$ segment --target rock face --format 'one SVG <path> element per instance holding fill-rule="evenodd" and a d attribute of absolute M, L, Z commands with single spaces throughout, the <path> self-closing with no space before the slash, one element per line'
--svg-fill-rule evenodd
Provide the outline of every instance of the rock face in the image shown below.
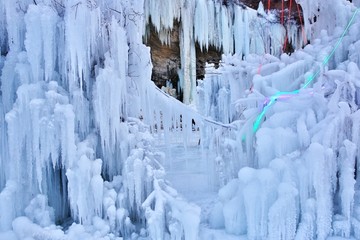
<path fill-rule="evenodd" d="M 177 83 L 179 79 L 177 71 L 179 69 L 181 60 L 180 59 L 180 53 L 179 30 L 179 23 L 175 21 L 174 27 L 170 34 L 170 42 L 167 44 L 163 44 L 160 40 L 157 32 L 154 26 L 150 23 L 147 27 L 149 32 L 148 33 L 147 39 L 145 39 L 145 44 L 151 48 L 151 55 L 153 67 L 152 75 L 152 79 L 158 87 L 165 86 L 168 80 L 172 83 L 174 87 L 177 87 Z"/>
<path fill-rule="evenodd" d="M 291 18 L 297 22 L 300 23 L 299 19 L 299 15 L 296 1 L 294 0 L 270 0 L 272 1 L 265 0 L 261 0 L 263 4 L 265 10 L 276 10 L 279 14 L 279 19 L 280 21 L 280 17 L 282 8 L 284 8 L 284 21 L 285 23 L 288 17 L 289 10 L 290 9 L 290 15 L 291 13 Z M 259 4 L 259 0 L 238 0 L 235 2 L 240 2 L 251 8 L 256 9 L 258 9 Z M 300 16 L 302 16 L 302 12 L 301 7 L 299 4 Z M 281 6 L 283 2 L 284 6 Z M 225 2 L 228 0 L 224 0 Z M 291 6 L 291 10 L 290 8 L 290 4 Z"/>
<path fill-rule="evenodd" d="M 157 32 L 151 22 L 148 28 L 149 33 L 145 42 L 151 49 L 151 55 L 153 66 L 152 79 L 156 85 L 160 88 L 167 85 L 168 80 L 176 90 L 176 94 L 178 99 L 182 100 L 182 95 L 178 86 L 179 77 L 178 76 L 178 70 L 181 66 L 180 51 L 179 29 L 180 25 L 179 22 L 175 22 L 172 30 L 170 34 L 170 42 L 167 44 L 162 44 Z M 211 63 L 218 64 L 221 58 L 221 50 L 211 46 L 207 50 L 200 48 L 199 44 L 196 44 L 196 73 L 197 79 L 203 79 L 205 72 L 205 67 L 206 63 Z"/>
<path fill-rule="evenodd" d="M 181 24 L 175 20 L 173 29 L 171 30 L 168 44 L 162 44 L 158 34 L 155 28 L 150 21 L 149 25 L 147 27 L 148 34 L 144 40 L 145 44 L 151 48 L 151 54 L 153 66 L 152 79 L 156 85 L 160 88 L 167 85 L 168 80 L 176 90 L 177 99 L 182 100 L 182 94 L 178 86 L 179 79 L 178 74 L 178 70 L 181 64 L 180 51 L 179 28 Z M 299 14 L 296 2 L 293 0 L 273 0 L 269 2 L 271 11 L 275 10 L 279 22 L 297 24 L 300 26 L 300 21 L 299 16 L 302 16 L 301 9 L 299 5 L 300 14 Z M 205 72 L 205 67 L 206 63 L 211 63 L 218 64 L 221 59 L 222 50 L 211 46 L 207 49 L 201 49 L 198 43 L 196 46 L 196 73 L 197 79 L 203 79 Z M 234 0 L 235 3 L 242 4 L 257 10 L 260 0 Z M 292 52 L 293 50 L 291 45 L 287 43 L 285 52 Z M 268 0 L 262 0 L 265 10 L 268 10 Z M 223 0 L 223 4 L 227 5 L 229 0 Z M 291 3 L 290 20 L 289 17 L 290 1 Z M 284 14 L 280 13 L 284 7 Z M 282 1 L 283 1 L 284 5 L 282 5 Z M 285 18 L 282 20 L 282 16 Z"/>

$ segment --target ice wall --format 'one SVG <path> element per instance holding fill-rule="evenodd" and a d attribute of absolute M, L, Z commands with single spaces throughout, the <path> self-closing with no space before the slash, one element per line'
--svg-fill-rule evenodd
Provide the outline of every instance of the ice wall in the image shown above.
<path fill-rule="evenodd" d="M 49 1 L 18 1 L 0 0 L 0 140 L 0 211 L 0 239 L 23 239 L 30 236 L 35 236 L 40 239 L 97 239 L 147 237 L 157 239 L 161 236 L 193 239 L 197 237 L 200 213 L 199 208 L 180 199 L 177 194 L 164 180 L 164 171 L 161 165 L 163 155 L 154 151 L 150 132 L 157 128 L 172 128 L 177 121 L 180 127 L 180 111 L 171 112 L 168 97 L 159 92 L 150 80 L 152 66 L 149 49 L 141 43 L 144 29 L 144 1 Z M 181 122 L 183 129 L 191 129 L 191 118 L 183 114 Z M 156 104 L 161 98 L 164 108 L 157 108 Z M 174 119 L 174 123 L 168 120 L 164 121 L 163 116 Z M 60 223 L 65 227 L 63 231 L 59 227 Z"/>
<path fill-rule="evenodd" d="M 356 14 L 354 22 L 342 38 L 342 33 L 356 10 L 354 6 L 345 1 L 336 3 L 329 11 L 343 12 L 341 19 L 336 24 L 343 27 L 334 31 L 324 31 L 302 50 L 298 50 L 290 56 L 283 54 L 279 58 L 268 55 L 249 55 L 245 62 L 236 57 L 223 57 L 222 64 L 218 69 L 210 68 L 198 88 L 201 113 L 236 127 L 210 133 L 209 142 L 217 155 L 214 161 L 219 162 L 218 177 L 225 185 L 218 193 L 219 201 L 211 212 L 209 223 L 215 228 L 223 227 L 229 234 L 246 235 L 250 239 L 326 239 L 330 236 L 359 238 L 358 172 L 359 97 L 359 60 L 354 50 L 360 38 L 359 30 L 360 16 Z M 331 19 L 325 14 L 312 28 L 326 28 L 323 21 Z M 261 127 L 255 132 L 253 126 L 258 116 L 263 113 Z M 272 96 L 280 96 L 271 107 L 266 108 Z M 301 88 L 312 76 L 315 80 L 305 88 Z M 320 2 L 313 2 L 322 8 L 330 5 Z M 294 95 L 289 92 L 297 89 L 301 90 Z M 268 111 L 262 112 L 265 107 Z"/>
<path fill-rule="evenodd" d="M 351 15 L 349 11 L 346 10 L 350 9 L 353 5 L 357 5 L 356 1 L 352 1 L 353 4 L 348 1 L 339 1 L 333 0 L 325 2 L 319 1 L 297 0 L 296 2 L 301 5 L 303 15 L 303 19 L 304 27 L 307 39 L 312 40 L 310 39 L 318 38 L 321 30 L 325 30 L 332 34 L 336 31 L 339 26 L 340 28 L 346 24 Z M 348 6 L 344 8 L 344 4 Z"/>

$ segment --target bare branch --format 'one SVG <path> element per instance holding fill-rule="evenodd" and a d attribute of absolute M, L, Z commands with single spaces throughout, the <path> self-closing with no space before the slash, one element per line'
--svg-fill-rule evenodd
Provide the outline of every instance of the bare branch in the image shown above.
<path fill-rule="evenodd" d="M 65 6 L 57 0 L 52 0 L 55 4 L 56 5 L 60 6 L 61 8 L 65 8 Z"/>
<path fill-rule="evenodd" d="M 82 2 L 79 2 L 75 4 L 71 7 L 74 8 L 75 7 L 76 8 L 75 11 L 75 18 L 76 20 L 78 7 L 81 3 Z"/>
<path fill-rule="evenodd" d="M 109 9 L 117 13 L 122 14 L 121 12 L 117 10 L 110 7 L 109 8 Z"/>

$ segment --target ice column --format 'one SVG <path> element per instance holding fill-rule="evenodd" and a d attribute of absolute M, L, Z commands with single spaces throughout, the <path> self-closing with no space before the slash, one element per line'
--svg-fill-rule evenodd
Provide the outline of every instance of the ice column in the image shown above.
<path fill-rule="evenodd" d="M 181 56 L 181 66 L 183 73 L 183 84 L 184 100 L 183 100 L 185 104 L 191 104 L 194 100 L 195 96 L 196 80 L 196 74 L 195 51 L 195 43 L 193 37 L 193 24 L 194 9 L 195 5 L 194 1 L 188 0 L 182 0 L 181 17 L 182 21 L 181 30 L 181 38 L 180 42 Z"/>

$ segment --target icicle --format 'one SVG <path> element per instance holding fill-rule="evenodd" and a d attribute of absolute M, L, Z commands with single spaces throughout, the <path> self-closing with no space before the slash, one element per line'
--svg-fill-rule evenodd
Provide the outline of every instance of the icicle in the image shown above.
<path fill-rule="evenodd" d="M 278 239 L 280 240 L 293 239 L 295 238 L 297 219 L 297 213 L 296 202 L 295 198 L 298 193 L 294 187 L 289 184 L 282 183 L 279 187 L 278 192 L 279 196 L 277 201 L 273 205 L 270 209 L 269 214 L 269 239 L 273 240 Z"/>
<path fill-rule="evenodd" d="M 100 69 L 97 78 L 94 91 L 94 100 L 95 119 L 100 131 L 101 145 L 104 152 L 105 170 L 110 176 L 113 176 L 120 172 L 121 168 L 119 163 L 116 160 L 116 154 L 119 154 L 119 144 L 122 138 L 123 134 L 127 134 L 127 130 L 122 122 L 126 120 L 127 116 L 126 107 L 126 97 L 127 77 L 128 71 L 127 67 L 128 63 L 128 51 L 126 35 L 124 29 L 118 25 L 117 21 L 113 17 L 111 28 L 111 33 L 110 40 L 113 44 L 109 54 L 106 54 L 105 65 L 105 69 Z"/>
<path fill-rule="evenodd" d="M 2 3 L 5 9 L 6 22 L 7 28 L 7 34 L 8 44 L 10 51 L 14 51 L 17 52 L 22 50 L 24 45 L 23 46 L 24 42 L 25 28 L 23 18 L 24 13 L 22 11 L 18 11 L 17 8 L 17 4 L 14 4 L 14 2 L 10 0 L 3 0 Z M 26 9 L 26 6 L 22 6 L 25 7 Z"/>
<path fill-rule="evenodd" d="M 307 158 L 308 158 L 308 161 L 312 161 L 316 159 L 313 172 L 315 173 L 313 177 L 314 181 L 314 186 L 316 198 L 317 206 L 316 212 L 317 218 L 316 222 L 317 226 L 317 239 L 326 239 L 331 229 L 332 210 L 331 191 L 331 177 L 330 179 L 331 170 L 329 164 L 330 158 L 328 157 L 329 153 L 325 150 L 323 146 L 317 143 L 314 143 L 310 145 Z"/>
<path fill-rule="evenodd" d="M 87 6 L 85 1 L 78 1 L 72 0 L 66 2 L 66 13 L 64 18 L 65 24 L 66 47 L 67 51 L 65 55 L 67 67 L 69 73 L 67 78 L 70 92 L 74 91 L 78 88 L 85 93 L 85 96 L 91 96 L 90 81 L 89 83 L 90 75 L 90 67 L 92 63 L 92 56 L 97 51 L 96 41 L 99 33 L 100 21 L 100 8 L 95 8 L 93 9 Z M 83 29 L 85 25 L 86 30 Z"/>
<path fill-rule="evenodd" d="M 192 1 L 186 0 L 182 0 L 182 6 L 181 10 L 182 20 L 182 24 L 180 38 L 181 36 L 180 45 L 180 49 L 182 49 L 181 54 L 181 66 L 183 73 L 183 78 L 184 80 L 182 88 L 183 88 L 184 96 L 183 102 L 186 104 L 190 104 L 194 101 L 195 97 L 196 77 L 196 65 L 194 61 L 195 57 L 195 44 L 193 38 L 193 33 L 192 29 L 193 23 L 193 14 L 195 3 Z"/>
<path fill-rule="evenodd" d="M 247 16 L 247 11 L 238 6 L 237 5 L 234 9 L 234 13 L 235 17 L 234 22 L 234 35 L 235 49 L 235 53 L 239 54 L 239 56 L 246 55 L 248 55 L 248 52 L 246 52 L 247 47 L 245 46 L 249 46 L 249 41 L 248 43 L 249 37 L 249 25 L 245 23 Z"/>
<path fill-rule="evenodd" d="M 208 4 L 206 0 L 197 0 L 196 3 L 194 17 L 194 37 L 198 42 L 201 48 L 201 50 L 204 46 L 206 51 L 207 50 L 209 46 L 208 39 L 209 41 L 209 25 L 203 23 L 208 23 L 210 19 L 209 18 L 208 14 L 209 10 L 208 11 L 207 4 Z M 211 5 L 208 7 L 212 7 Z"/>
<path fill-rule="evenodd" d="M 341 209 L 342 216 L 338 216 L 342 218 L 334 221 L 333 226 L 335 234 L 339 236 L 346 237 L 350 237 L 351 231 L 351 223 L 353 208 L 355 189 L 354 190 L 355 182 L 354 175 L 355 159 L 356 145 L 348 140 L 344 140 L 344 145 L 346 146 L 340 149 L 341 156 L 340 173 L 340 177 L 339 181 L 340 185 Z"/>
<path fill-rule="evenodd" d="M 16 98 L 16 92 L 17 88 L 20 84 L 20 80 L 21 81 L 14 70 L 14 67 L 15 69 L 18 58 L 18 53 L 14 51 L 10 51 L 12 52 L 9 52 L 4 63 L 4 67 L 2 68 L 1 83 L 2 100 L 4 112 L 5 113 L 9 112 L 12 109 L 14 101 Z"/>
<path fill-rule="evenodd" d="M 37 82 L 43 80 L 43 65 L 42 67 L 43 58 L 42 33 L 41 24 L 42 20 L 38 17 L 41 16 L 40 8 L 34 5 L 31 5 L 28 10 L 28 12 L 25 17 L 25 19 L 27 30 L 25 44 L 30 65 L 32 70 L 33 80 L 32 82 Z"/>
<path fill-rule="evenodd" d="M 221 23 L 221 34 L 220 32 L 221 40 L 221 45 L 223 48 L 224 55 L 225 54 L 229 54 L 233 52 L 233 42 L 232 23 L 232 14 L 229 9 L 225 6 L 222 6 L 221 9 L 220 17 Z"/>

